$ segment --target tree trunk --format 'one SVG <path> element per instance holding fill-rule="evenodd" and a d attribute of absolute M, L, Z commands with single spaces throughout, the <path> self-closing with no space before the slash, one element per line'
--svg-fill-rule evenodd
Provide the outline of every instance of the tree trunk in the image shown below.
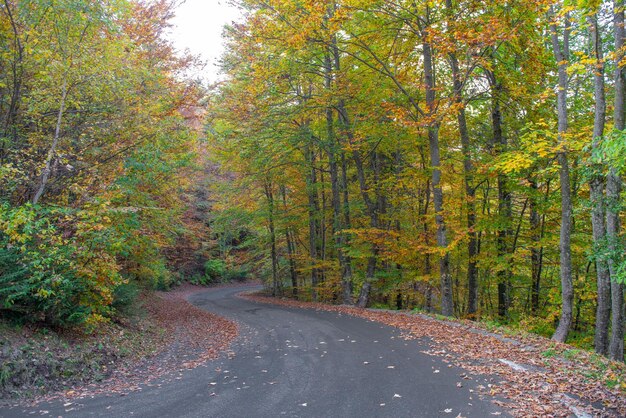
<path fill-rule="evenodd" d="M 272 296 L 278 296 L 281 292 L 281 287 L 278 276 L 278 263 L 275 228 L 275 209 L 272 185 L 270 181 L 266 179 L 265 190 L 268 206 L 268 226 L 270 234 L 271 264 L 272 262 Z"/>
<path fill-rule="evenodd" d="M 351 224 L 348 187 L 347 178 L 347 163 L 343 149 L 341 152 L 341 189 L 343 196 L 342 212 L 343 220 L 343 224 L 346 229 L 351 229 Z M 343 254 L 345 271 L 341 273 L 345 280 L 342 284 L 343 298 L 343 302 L 347 304 L 353 304 L 353 283 L 352 278 L 353 274 L 352 269 L 352 261 L 349 255 Z M 347 247 L 349 243 L 347 235 L 343 235 L 342 245 Z"/>
<path fill-rule="evenodd" d="M 325 170 L 321 169 L 320 172 L 320 179 L 319 183 L 321 200 L 321 206 L 319 211 L 318 234 L 319 239 L 318 240 L 319 245 L 318 254 L 321 261 L 322 261 L 321 266 L 318 270 L 318 283 L 323 283 L 326 279 L 326 273 L 325 262 L 327 258 L 327 238 L 326 234 L 327 230 L 326 220 L 327 204 L 325 184 L 326 185 L 324 174 Z M 322 158 L 320 154 L 320 160 Z"/>
<path fill-rule="evenodd" d="M 429 230 L 430 224 L 427 218 L 430 204 L 431 192 L 430 181 L 427 180 L 425 187 L 422 189 L 418 190 L 418 212 L 421 224 L 423 245 L 429 247 L 432 245 Z M 432 274 L 433 269 L 431 259 L 431 254 L 427 251 L 424 255 L 423 275 L 429 280 L 426 284 L 427 286 L 425 301 L 425 307 L 428 313 L 433 311 L 432 296 L 432 288 L 429 282 Z M 427 166 L 427 162 L 422 159 L 420 169 L 426 172 Z"/>
<path fill-rule="evenodd" d="M 24 46 L 20 38 L 20 31 L 18 27 L 18 23 L 15 18 L 15 12 L 7 0 L 4 3 L 8 20 L 13 31 L 14 41 L 13 59 L 11 63 L 12 87 L 11 96 L 4 120 L 3 135 L 5 139 L 1 142 L 0 157 L 0 165 L 4 165 L 7 152 L 7 139 L 12 138 L 13 142 L 13 146 L 17 145 L 18 139 L 16 123 L 19 108 L 19 104 L 22 96 L 22 85 L 24 73 Z"/>
<path fill-rule="evenodd" d="M 611 299 L 612 315 L 611 326 L 612 330 L 609 346 L 609 355 L 611 359 L 618 361 L 624 361 L 624 285 L 616 281 L 616 272 L 617 268 L 615 260 L 615 255 L 618 250 L 617 241 L 619 239 L 620 226 L 619 213 L 614 209 L 619 201 L 621 190 L 621 180 L 618 174 L 611 170 L 607 182 L 607 193 L 610 208 L 607 211 L 607 239 L 609 243 L 609 251 L 611 255 L 609 263 L 610 272 L 613 278 L 611 282 Z"/>
<path fill-rule="evenodd" d="M 604 132 L 606 110 L 603 54 L 598 24 L 597 13 L 589 17 L 592 51 L 595 59 L 594 72 L 594 88 L 595 110 L 592 147 L 597 148 Z M 606 262 L 602 257 L 595 257 L 597 288 L 597 305 L 594 344 L 596 353 L 607 355 L 610 312 L 610 277 Z M 604 204 L 604 187 L 602 175 L 602 165 L 595 164 L 591 167 L 592 173 L 589 183 L 592 208 L 591 215 L 594 250 L 598 251 L 606 239 Z"/>
<path fill-rule="evenodd" d="M 508 188 L 506 175 L 502 173 L 498 173 L 497 179 L 498 193 L 498 210 L 497 253 L 498 259 L 500 263 L 504 263 L 504 267 L 500 267 L 497 273 L 498 281 L 498 314 L 500 318 L 506 318 L 508 314 L 508 310 L 510 303 L 510 282 L 511 274 L 509 265 L 510 261 L 509 259 L 510 253 L 509 249 L 511 232 L 510 223 L 512 216 L 512 203 L 511 194 Z M 493 142 L 497 156 L 505 152 L 508 144 L 502 130 L 502 117 L 500 103 L 500 97 L 502 90 L 502 86 L 493 72 L 490 72 L 490 78 L 492 94 L 492 122 Z"/>
<path fill-rule="evenodd" d="M 319 272 L 317 267 L 318 259 L 318 239 L 317 235 L 320 228 L 318 226 L 319 221 L 318 217 L 319 209 L 318 195 L 316 190 L 317 184 L 315 165 L 315 154 L 310 143 L 305 150 L 306 160 L 309 165 L 308 169 L 307 182 L 308 208 L 309 222 L 309 252 L 311 268 L 311 293 L 313 301 L 317 301 L 317 288 L 319 281 Z"/>
<path fill-rule="evenodd" d="M 463 156 L 463 162 L 467 212 L 468 256 L 467 273 L 468 299 L 467 314 L 470 319 L 475 319 L 477 311 L 478 295 L 478 270 L 477 265 L 478 247 L 476 227 L 476 218 L 474 177 L 470 146 L 470 141 L 465 111 L 465 107 L 463 101 L 462 82 L 457 58 L 455 53 L 449 53 L 452 72 L 454 88 L 454 101 L 459 107 L 457 118 Z M 446 7 L 449 13 L 452 13 L 452 0 L 446 0 Z"/>
<path fill-rule="evenodd" d="M 342 213 L 342 205 L 341 200 L 342 194 L 346 198 L 346 192 L 345 175 L 339 176 L 339 166 L 337 158 L 337 154 L 341 148 L 341 144 L 334 130 L 334 125 L 333 108 L 329 106 L 326 110 L 326 116 L 328 143 L 328 153 L 331 182 L 331 204 L 333 211 L 333 229 L 332 229 L 338 261 L 340 266 L 342 293 L 342 303 L 350 305 L 353 303 L 352 296 L 352 272 L 351 259 L 344 254 L 344 247 L 346 238 L 343 232 L 345 228 L 344 222 L 346 218 Z M 334 35 L 331 41 L 331 49 L 325 57 L 325 86 L 328 91 L 332 90 L 332 79 L 333 63 L 336 71 L 340 71 L 340 59 Z M 340 105 L 344 107 L 342 100 Z"/>
<path fill-rule="evenodd" d="M 356 147 L 353 151 L 353 157 L 357 171 L 357 176 L 363 200 L 365 201 L 367 213 L 370 219 L 370 225 L 373 229 L 378 227 L 378 220 L 376 207 L 369 194 L 364 171 L 363 160 L 360 151 Z M 357 306 L 363 308 L 367 306 L 372 283 L 375 279 L 376 263 L 377 265 L 376 258 L 377 253 L 375 245 L 372 245 L 372 255 L 368 259 L 365 280 L 361 288 L 357 303 Z"/>
<path fill-rule="evenodd" d="M 343 201 L 341 207 L 342 224 L 345 229 L 351 229 L 350 204 L 348 185 L 347 161 L 340 137 L 338 137 L 337 142 L 340 149 L 341 173 L 339 189 L 343 197 Z M 353 275 L 352 260 L 350 256 L 342 252 L 343 260 L 342 282 L 343 304 L 353 304 Z M 350 128 L 349 121 L 344 99 L 340 98 L 338 102 L 338 119 L 347 134 Z M 337 45 L 336 35 L 332 37 L 332 50 L 334 61 L 335 70 L 339 73 L 341 70 L 340 54 Z M 346 235 L 342 235 L 342 247 L 348 247 L 350 238 Z"/>
<path fill-rule="evenodd" d="M 360 290 L 359 296 L 357 300 L 356 306 L 360 308 L 365 308 L 369 301 L 369 297 L 371 290 L 371 282 L 366 280 L 363 284 Z M 369 259 L 368 262 L 368 271 L 370 271 L 370 265 L 374 266 L 375 269 L 375 259 Z"/>
<path fill-rule="evenodd" d="M 620 225 L 619 220 L 619 212 L 614 209 L 620 207 L 615 203 L 619 202 L 621 189 L 621 177 L 611 168 L 607 181 L 607 196 L 609 200 L 609 210 L 607 210 L 607 237 L 610 244 L 611 255 L 609 263 L 610 272 L 613 278 L 611 282 L 612 326 L 611 338 L 609 345 L 609 357 L 619 362 L 624 360 L 624 292 L 623 285 L 615 280 L 615 265 L 613 259 L 613 255 L 616 250 L 616 241 L 619 236 Z M 614 5 L 615 62 L 615 90 L 614 113 L 614 130 L 624 131 L 624 107 L 625 93 L 624 72 L 621 63 L 624 57 L 623 51 L 625 34 L 624 23 L 624 0 L 615 0 Z"/>
<path fill-rule="evenodd" d="M 552 339 L 561 342 L 565 342 L 570 330 L 572 319 L 573 288 L 572 277 L 571 244 L 572 218 L 570 175 L 569 171 L 568 154 L 566 147 L 566 141 L 564 137 L 568 129 L 567 92 L 568 86 L 568 77 L 567 70 L 569 55 L 569 37 L 570 31 L 569 16 L 566 15 L 562 49 L 559 40 L 556 23 L 551 24 L 551 35 L 555 58 L 558 66 L 558 88 L 557 99 L 558 121 L 558 140 L 561 148 L 558 153 L 559 171 L 559 177 L 561 192 L 561 219 L 560 242 L 560 270 L 562 305 L 560 321 Z"/>
<path fill-rule="evenodd" d="M 289 261 L 290 276 L 292 287 L 292 295 L 297 297 L 298 293 L 298 288 L 297 271 L 294 257 L 296 249 L 295 244 L 290 226 L 285 226 L 285 235 L 287 246 L 287 250 Z M 280 187 L 283 203 L 283 209 L 286 216 L 287 211 L 286 188 L 283 184 Z"/>
<path fill-rule="evenodd" d="M 45 166 L 42 175 L 40 184 L 37 191 L 34 196 L 32 202 L 33 204 L 37 204 L 44 192 L 50 176 L 51 172 L 52 163 L 56 155 L 56 151 L 58 144 L 63 115 L 65 109 L 65 105 L 67 93 L 67 80 L 64 80 L 62 88 L 62 96 L 60 102 L 59 108 L 53 141 L 48 153 Z"/>
<path fill-rule="evenodd" d="M 530 215 L 531 237 L 532 244 L 531 249 L 531 275 L 532 279 L 531 288 L 531 312 L 533 316 L 538 313 L 541 284 L 543 253 L 543 247 L 540 243 L 543 236 L 543 222 L 538 210 L 538 187 L 536 182 L 532 177 L 529 181 L 533 190 L 533 194 L 530 200 Z"/>
<path fill-rule="evenodd" d="M 367 214 L 370 219 L 370 225 L 373 229 L 378 227 L 378 219 L 376 207 L 376 203 L 372 201 L 367 184 L 362 156 L 360 150 L 354 146 L 354 137 L 351 129 L 349 116 L 343 100 L 340 100 L 338 106 L 339 120 L 346 136 L 352 148 L 352 155 L 357 171 L 357 177 L 362 198 L 365 204 Z M 358 297 L 357 306 L 362 308 L 366 306 L 369 300 L 369 294 L 371 290 L 371 283 L 375 280 L 376 262 L 376 248 L 372 245 L 372 254 L 368 259 L 368 263 L 366 271 L 366 276 Z"/>
<path fill-rule="evenodd" d="M 454 310 L 452 292 L 452 282 L 449 270 L 449 254 L 447 248 L 447 244 L 446 227 L 443 214 L 443 192 L 441 184 L 441 166 L 439 140 L 439 122 L 435 120 L 436 104 L 436 94 L 432 50 L 431 45 L 424 34 L 422 44 L 424 63 L 424 72 L 426 91 L 426 103 L 428 110 L 427 118 L 431 119 L 428 127 L 428 134 L 432 175 L 433 199 L 437 229 L 437 244 L 441 253 L 439 263 L 439 267 L 441 291 L 441 311 L 443 316 L 453 316 Z"/>

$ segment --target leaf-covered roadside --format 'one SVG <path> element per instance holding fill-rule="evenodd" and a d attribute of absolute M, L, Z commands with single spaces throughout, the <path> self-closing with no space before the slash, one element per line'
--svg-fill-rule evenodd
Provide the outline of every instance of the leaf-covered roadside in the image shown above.
<path fill-rule="evenodd" d="M 0 335 L 0 398 L 3 403 L 22 398 L 26 398 L 90 382 L 96 382 L 108 378 L 115 368 L 123 366 L 139 357 L 153 355 L 160 345 L 164 343 L 165 336 L 152 321 L 142 319 L 131 327 L 123 327 L 117 324 L 108 324 L 101 327 L 97 335 L 87 336 L 70 335 L 64 332 L 57 332 L 31 326 L 19 329 L 2 324 Z"/>
<path fill-rule="evenodd" d="M 626 368 L 624 364 L 613 362 L 594 354 L 572 349 L 570 345 L 556 343 L 547 339 L 532 335 L 517 335 L 513 338 L 489 331 L 481 324 L 468 321 L 442 321 L 425 315 L 365 309 L 266 297 L 258 294 L 245 294 L 241 296 L 257 302 L 277 304 L 282 306 L 329 311 L 359 317 L 393 326 L 403 331 L 406 339 L 421 339 L 431 346 L 424 354 L 442 357 L 443 361 L 468 371 L 468 376 L 459 376 L 460 380 L 475 375 L 496 376 L 498 381 L 489 387 L 481 387 L 482 395 L 496 396 L 494 401 L 508 408 L 514 416 L 524 417 L 541 416 L 571 416 L 574 410 L 586 412 L 595 416 L 626 416 Z M 510 362 L 522 367 L 526 370 L 514 370 Z"/>
<path fill-rule="evenodd" d="M 125 324 L 108 324 L 100 328 L 98 334 L 78 336 L 68 331 L 58 334 L 46 329 L 24 328 L 20 330 L 3 328 L 0 339 L 0 405 L 16 404 L 25 401 L 36 403 L 62 398 L 69 401 L 102 393 L 123 393 L 133 390 L 140 390 L 140 385 L 148 384 L 158 378 L 167 376 L 174 377 L 174 372 L 195 367 L 217 356 L 226 349 L 237 335 L 237 325 L 233 322 L 199 309 L 186 300 L 189 295 L 207 288 L 195 286 L 183 286 L 170 292 L 148 293 L 141 298 L 147 314 Z"/>

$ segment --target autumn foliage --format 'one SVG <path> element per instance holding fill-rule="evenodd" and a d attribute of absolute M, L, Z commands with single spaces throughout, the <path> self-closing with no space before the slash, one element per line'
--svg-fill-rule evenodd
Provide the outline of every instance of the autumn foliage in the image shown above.
<path fill-rule="evenodd" d="M 192 59 L 178 57 L 163 36 L 173 9 L 171 2 L 62 0 L 58 1 L 20 0 L 3 2 L 0 9 L 0 311 L 4 315 L 63 325 L 83 324 L 94 325 L 112 316 L 119 298 L 130 286 L 167 287 L 173 278 L 162 252 L 183 232 L 184 203 L 181 199 L 196 146 L 196 132 L 188 128 L 181 111 L 196 104 L 201 92 L 193 83 L 183 81 L 182 73 L 194 63 Z"/>
<path fill-rule="evenodd" d="M 224 82 L 212 96 L 209 108 L 213 154 L 230 177 L 219 189 L 216 220 L 246 231 L 250 262 L 263 274 L 272 293 L 348 304 L 438 310 L 446 315 L 494 319 L 588 347 L 595 341 L 596 351 L 614 357 L 623 358 L 623 237 L 619 224 L 623 200 L 619 192 L 624 171 L 623 100 L 623 2 L 455 1 L 416 2 L 399 0 L 258 1 L 244 0 L 245 20 L 227 29 L 228 51 L 223 58 Z M 598 216 L 603 234 L 593 234 L 592 212 Z M 605 108 L 600 109 L 599 92 L 605 97 Z"/>

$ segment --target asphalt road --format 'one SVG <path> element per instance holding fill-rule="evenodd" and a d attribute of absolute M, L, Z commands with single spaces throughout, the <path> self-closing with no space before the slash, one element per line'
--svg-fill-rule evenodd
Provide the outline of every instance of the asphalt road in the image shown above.
<path fill-rule="evenodd" d="M 62 417 L 283 417 L 485 417 L 506 414 L 488 400 L 481 400 L 473 391 L 478 384 L 487 384 L 483 379 L 464 380 L 460 377 L 464 372 L 420 351 L 428 349 L 426 342 L 402 340 L 398 329 L 337 313 L 295 309 L 254 303 L 234 296 L 247 287 L 214 289 L 194 295 L 191 300 L 196 306 L 238 321 L 241 334 L 233 346 L 234 356 L 226 356 L 184 373 L 175 379 L 165 379 L 160 386 L 152 385 L 127 395 L 99 396 L 92 399 L 84 399 L 65 407 L 62 402 L 38 405 L 35 409 L 0 409 L 1 417 L 43 416 Z"/>

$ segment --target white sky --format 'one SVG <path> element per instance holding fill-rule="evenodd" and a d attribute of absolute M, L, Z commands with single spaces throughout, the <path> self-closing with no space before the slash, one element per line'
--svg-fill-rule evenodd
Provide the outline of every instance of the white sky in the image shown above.
<path fill-rule="evenodd" d="M 223 26 L 241 18 L 241 12 L 235 7 L 230 4 L 229 0 L 187 0 L 176 9 L 176 15 L 172 22 L 175 25 L 171 32 L 171 38 L 176 48 L 182 51 L 188 49 L 192 54 L 200 56 L 206 63 L 206 67 L 200 76 L 208 82 L 214 82 L 218 80 L 219 69 L 217 63 L 224 49 L 221 36 Z"/>

